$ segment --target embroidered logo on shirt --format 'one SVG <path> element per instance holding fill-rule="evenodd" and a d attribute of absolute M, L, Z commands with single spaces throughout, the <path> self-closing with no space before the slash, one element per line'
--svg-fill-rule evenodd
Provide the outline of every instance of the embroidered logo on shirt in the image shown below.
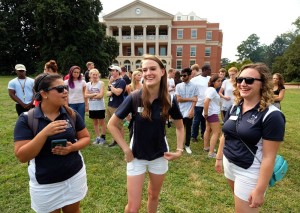
<path fill-rule="evenodd" d="M 251 118 L 247 119 L 247 122 L 251 123 L 253 125 L 254 124 L 256 119 L 257 119 L 257 116 L 253 115 L 252 114 Z"/>

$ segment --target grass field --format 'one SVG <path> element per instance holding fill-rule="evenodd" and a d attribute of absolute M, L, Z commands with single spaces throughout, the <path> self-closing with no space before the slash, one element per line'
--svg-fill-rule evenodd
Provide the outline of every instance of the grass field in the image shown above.
<path fill-rule="evenodd" d="M 160 195 L 159 212 L 164 213 L 227 213 L 234 212 L 233 198 L 231 192 L 223 175 L 218 175 L 214 170 L 214 160 L 208 159 L 206 153 L 202 151 L 203 143 L 191 143 L 192 155 L 183 154 L 180 159 L 169 163 L 169 170 Z M 123 153 L 118 147 L 110 148 L 90 145 L 82 151 L 85 160 L 88 177 L 88 184 L 89 190 L 87 196 L 81 203 L 81 213 L 122 213 L 127 202 L 125 164 Z M 0 143 L 0 213 L 16 213 L 33 212 L 30 207 L 30 203 L 27 168 L 27 164 L 20 164 L 14 156 L 13 147 L 13 131 L 17 115 L 15 111 L 14 103 L 8 96 L 7 87 L 8 81 L 13 77 L 0 77 L 0 114 L 1 118 L 0 127 L 1 138 Z M 300 117 L 299 109 L 300 103 L 300 89 L 288 89 L 282 106 L 287 122 L 286 127 L 285 142 L 281 145 L 280 153 L 288 160 L 289 169 L 285 178 L 274 187 L 268 189 L 265 202 L 260 212 L 271 213 L 269 212 L 295 213 L 300 212 L 300 180 L 299 176 L 300 172 L 300 135 L 299 131 Z M 176 149 L 175 132 L 173 127 L 167 130 L 168 141 L 172 150 Z M 94 133 L 91 120 L 86 116 L 87 125 L 93 141 Z M 146 186 L 145 184 L 141 213 L 146 213 Z M 107 133 L 107 141 L 111 142 L 111 137 Z"/>

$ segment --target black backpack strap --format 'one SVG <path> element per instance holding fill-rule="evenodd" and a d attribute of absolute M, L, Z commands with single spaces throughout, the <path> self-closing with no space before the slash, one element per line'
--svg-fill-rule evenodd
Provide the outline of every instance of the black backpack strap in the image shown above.
<path fill-rule="evenodd" d="M 38 125 L 38 119 L 34 117 L 35 108 L 33 108 L 29 110 L 27 114 L 28 118 L 28 125 L 29 127 L 32 131 L 35 137 L 36 133 L 37 135 Z"/>
<path fill-rule="evenodd" d="M 70 107 L 66 105 L 64 105 L 64 107 L 67 113 L 67 115 L 71 124 L 73 129 L 74 129 L 74 130 L 76 134 L 76 125 L 75 127 L 76 123 L 76 114 L 74 110 Z"/>

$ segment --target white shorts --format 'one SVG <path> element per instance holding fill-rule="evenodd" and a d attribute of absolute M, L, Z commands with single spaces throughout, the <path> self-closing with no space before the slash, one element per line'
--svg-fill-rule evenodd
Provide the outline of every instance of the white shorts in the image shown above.
<path fill-rule="evenodd" d="M 37 182 L 29 181 L 30 189 L 31 203 L 31 207 L 34 211 L 39 213 L 50 212 L 63 207 L 77 202 L 83 199 L 87 192 L 87 180 L 85 167 L 83 164 L 83 168 L 76 174 L 72 177 L 64 181 L 56 183 L 50 184 L 38 184 Z"/>
<path fill-rule="evenodd" d="M 227 179 L 234 181 L 234 195 L 243 200 L 248 202 L 248 198 L 249 198 L 251 192 L 253 191 L 257 184 L 260 170 L 260 164 L 256 164 L 256 160 L 254 161 L 255 163 L 251 165 L 251 167 L 247 169 L 242 168 L 234 164 L 229 162 L 227 158 L 223 155 L 223 160 L 224 174 Z"/>
<path fill-rule="evenodd" d="M 134 176 L 146 173 L 148 167 L 148 171 L 151 173 L 160 175 L 165 174 L 168 170 L 168 160 L 167 160 L 163 157 L 161 157 L 151 161 L 143 160 L 141 160 L 134 158 L 134 160 L 128 163 L 127 164 L 127 176 Z"/>

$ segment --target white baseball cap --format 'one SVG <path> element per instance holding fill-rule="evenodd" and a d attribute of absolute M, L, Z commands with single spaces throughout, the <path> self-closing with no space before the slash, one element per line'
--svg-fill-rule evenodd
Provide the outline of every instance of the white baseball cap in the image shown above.
<path fill-rule="evenodd" d="M 108 68 L 109 72 L 111 70 L 118 70 L 116 71 L 121 72 L 121 68 L 118 66 L 112 65 Z"/>
<path fill-rule="evenodd" d="M 22 70 L 26 71 L 26 67 L 22 64 L 18 64 L 16 65 L 15 66 L 15 70 L 20 71 L 18 70 Z"/>

